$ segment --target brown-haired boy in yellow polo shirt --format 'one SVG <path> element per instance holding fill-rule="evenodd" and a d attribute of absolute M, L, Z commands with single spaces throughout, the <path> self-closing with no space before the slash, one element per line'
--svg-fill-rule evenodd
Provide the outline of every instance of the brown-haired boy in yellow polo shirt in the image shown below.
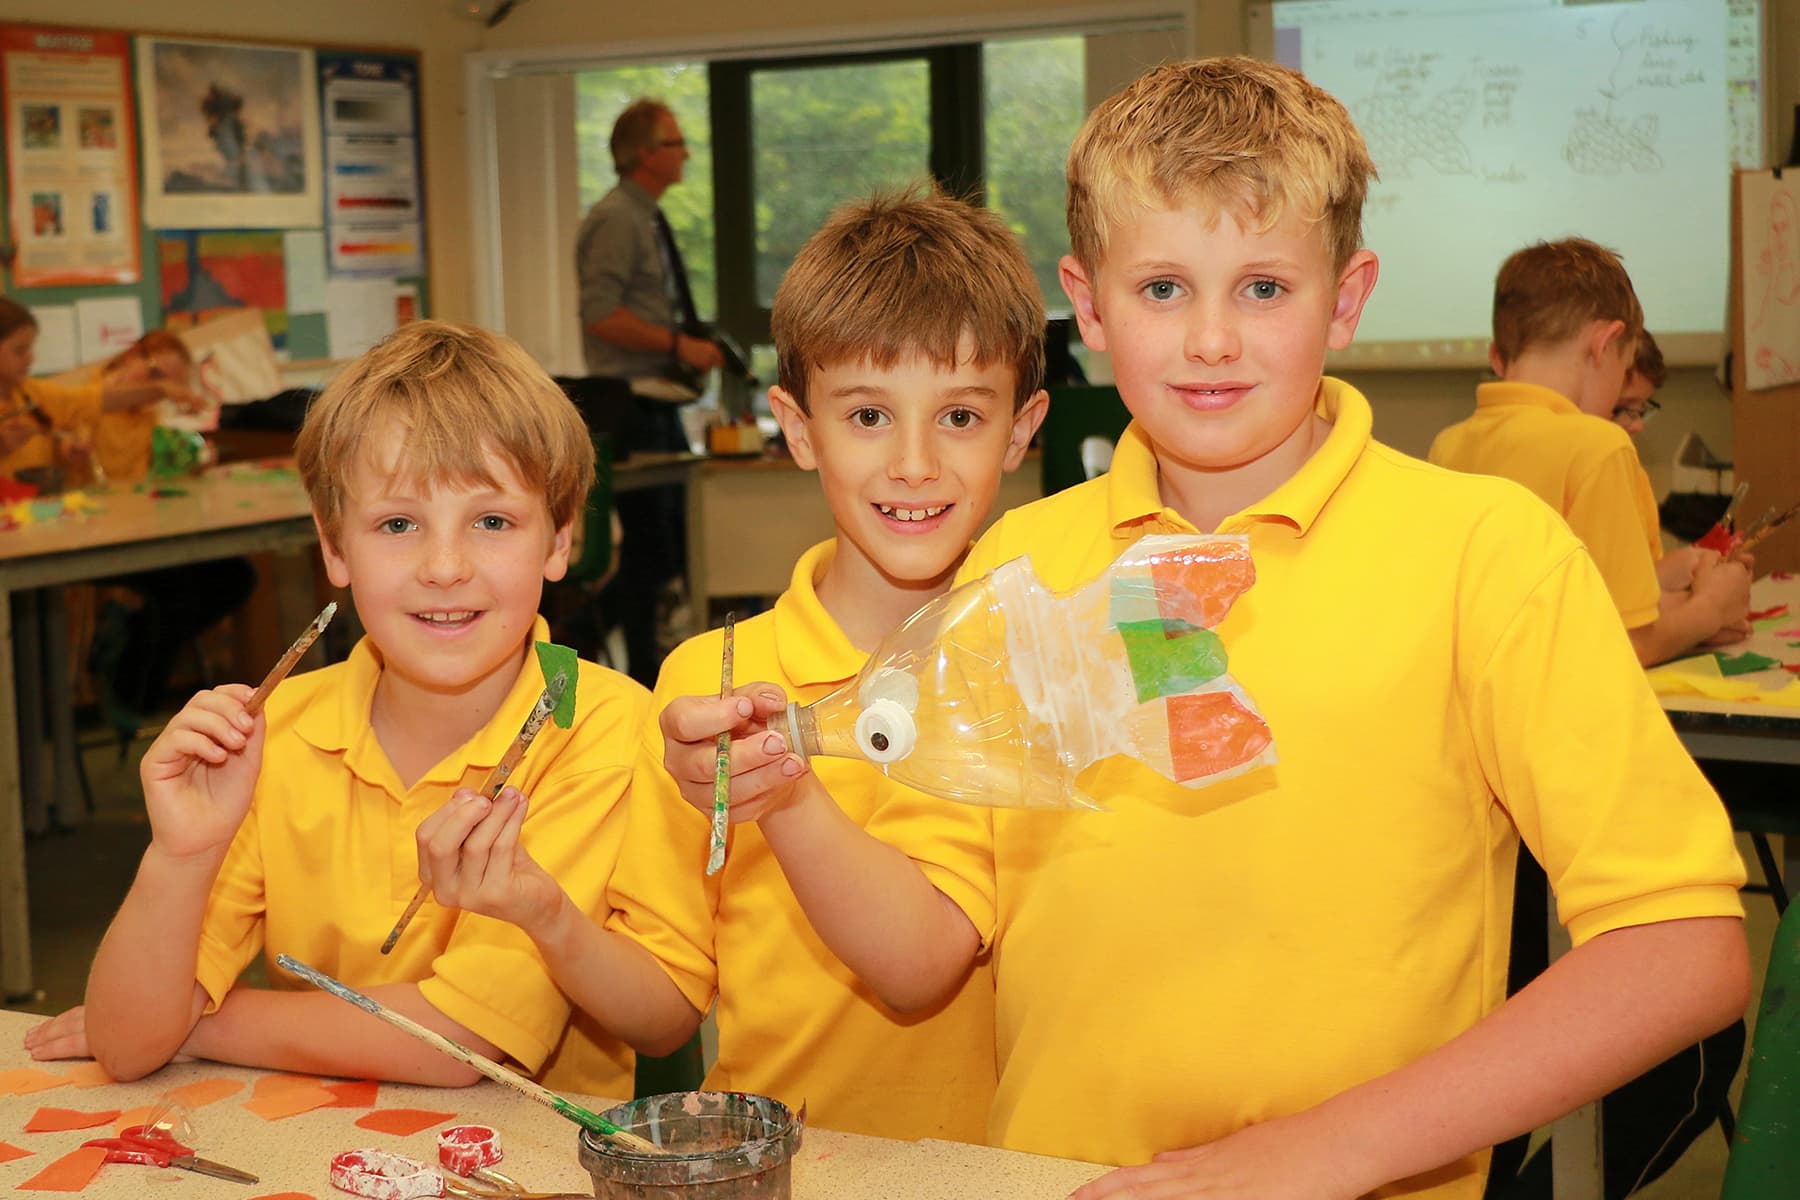
<path fill-rule="evenodd" d="M 1508 257 L 1496 276 L 1490 361 L 1499 381 L 1478 385 L 1476 413 L 1439 433 L 1430 450 L 1430 461 L 1450 469 L 1512 478 L 1560 512 L 1598 564 L 1641 664 L 1648 666 L 1679 656 L 1703 643 L 1736 641 L 1747 635 L 1750 575 L 1747 565 L 1692 546 L 1664 555 L 1656 501 L 1627 430 L 1612 419 L 1633 374 L 1644 317 L 1630 279 L 1616 253 L 1585 239 L 1571 238 L 1528 246 Z"/>
<path fill-rule="evenodd" d="M 1044 316 L 1038 285 L 1018 242 L 995 214 L 939 195 L 877 197 L 843 206 L 802 248 L 783 278 L 771 315 L 780 376 L 769 397 L 798 466 L 819 472 L 837 535 L 805 553 L 773 609 L 736 625 L 734 673 L 770 694 L 816 699 L 855 676 L 878 640 L 921 604 L 946 589 L 988 515 L 1004 472 L 1017 466 L 1046 409 L 1042 377 Z M 993 989 L 986 962 L 966 962 L 931 1002 L 901 1014 L 856 980 L 807 927 L 771 846 L 753 825 L 736 828 L 722 872 L 707 876 L 709 817 L 685 805 L 663 769 L 662 733 L 647 721 L 621 860 L 613 877 L 605 931 L 537 866 L 491 832 L 511 811 L 447 810 L 421 830 L 421 863 L 441 900 L 522 924 L 544 950 L 561 985 L 588 1015 L 646 1053 L 665 1053 L 687 1039 L 716 1000 L 720 1052 L 705 1085 L 777 1096 L 823 1127 L 890 1137 L 981 1140 L 995 1083 Z M 655 695 L 662 700 L 716 687 L 723 638 L 717 630 L 679 646 L 662 667 Z M 879 773 L 870 765 L 839 761 L 819 768 L 845 820 L 858 824 L 876 810 Z"/>
<path fill-rule="evenodd" d="M 1219 627 L 1232 670 L 1272 728 L 1281 761 L 1193 791 L 1125 758 L 1099 762 L 1083 780 L 1109 811 L 1070 813 L 960 807 L 896 789 L 863 830 L 757 731 L 773 707 L 740 717 L 738 699 L 687 697 L 663 711 L 668 767 L 692 805 L 709 802 L 711 735 L 733 727 L 734 806 L 756 817 L 814 928 L 878 995 L 897 1007 L 931 1003 L 986 945 L 994 948 L 1000 1078 L 989 1136 L 1010 1148 L 1124 1165 L 1077 1195 L 1343 1198 L 1395 1194 L 1476 1200 L 1490 1145 L 1572 1109 L 1743 1012 L 1749 980 L 1737 890 L 1743 875 L 1722 809 L 1662 719 L 1591 561 L 1555 514 L 1512 483 L 1438 470 L 1373 442 L 1369 402 L 1321 372 L 1326 349 L 1349 344 L 1378 270 L 1360 243 L 1360 205 L 1373 167 L 1344 108 L 1294 71 L 1234 57 L 1159 66 L 1095 109 L 1070 152 L 1067 288 L 1089 347 L 1107 351 L 1133 421 L 1106 475 L 1004 515 L 970 553 L 964 577 L 1022 554 L 1054 590 L 1083 585 L 1149 532 L 1218 531 L 1248 536 L 1258 578 Z M 1503 1003 L 1512 865 L 1521 837 L 1548 861 L 1575 948 L 1521 994 Z"/>
<path fill-rule="evenodd" d="M 378 949 L 416 888 L 415 828 L 453 796 L 467 805 L 513 741 L 545 684 L 532 642 L 548 638 L 537 611 L 543 580 L 560 578 L 593 475 L 591 439 L 561 391 L 514 341 L 475 328 L 419 321 L 405 326 L 345 369 L 309 410 L 296 448 L 331 582 L 350 589 L 365 635 L 345 662 L 286 680 L 254 719 L 244 708 L 252 688 L 233 684 L 196 694 L 148 749 L 140 769 L 153 836 L 137 876 L 94 961 L 85 1003 L 27 1035 L 34 1058 L 95 1056 L 115 1079 L 137 1079 L 180 1054 L 283 1070 L 463 1086 L 479 1076 L 396 1029 L 283 975 L 272 961 L 283 952 L 346 981 L 393 1009 L 491 1058 L 511 1060 L 569 1090 L 628 1095 L 633 1063 L 624 1046 L 566 1030 L 570 1008 L 529 939 L 514 927 L 427 904 L 387 956 Z M 622 808 L 648 693 L 620 674 L 583 662 L 576 676 L 576 713 L 568 729 L 546 724 L 510 780 L 534 802 L 520 837 L 581 903 L 599 904 L 624 828 Z M 237 978 L 261 949 L 274 988 L 249 987 Z"/>

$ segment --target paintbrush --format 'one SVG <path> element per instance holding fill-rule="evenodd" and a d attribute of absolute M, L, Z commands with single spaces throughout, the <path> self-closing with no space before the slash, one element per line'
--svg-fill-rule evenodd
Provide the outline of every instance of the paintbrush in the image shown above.
<path fill-rule="evenodd" d="M 551 1108 L 588 1131 L 634 1153 L 659 1156 L 668 1153 L 647 1139 L 616 1126 L 598 1115 L 388 1008 L 337 980 L 285 954 L 277 956 L 277 964 L 288 972 L 408 1033 L 457 1061 L 475 1069 L 485 1076 Z"/>
<path fill-rule="evenodd" d="M 1751 549 L 1788 521 L 1800 514 L 1800 503 L 1778 513 L 1773 510 L 1747 532 L 1740 543 L 1733 549 L 1732 554 L 1740 554 Z"/>
<path fill-rule="evenodd" d="M 566 674 L 559 671 L 551 678 L 524 722 L 519 733 L 485 783 L 482 791 L 490 800 L 496 798 L 537 734 L 554 712 L 568 683 Z M 430 889 L 422 883 L 380 947 L 380 953 L 386 955 L 392 951 L 399 937 L 427 899 Z"/>
<path fill-rule="evenodd" d="M 253 716 L 260 711 L 268 697 L 307 652 L 333 618 L 337 609 L 337 602 L 330 602 L 296 639 L 269 672 L 246 703 L 246 711 Z"/>
<path fill-rule="evenodd" d="M 716 874 L 724 866 L 728 824 L 729 792 L 729 760 L 730 732 L 728 728 L 717 736 L 714 783 L 714 804 L 712 816 L 709 855 L 706 868 L 706 875 Z M 724 629 L 721 674 L 721 700 L 730 697 L 733 686 L 735 612 L 728 612 Z"/>

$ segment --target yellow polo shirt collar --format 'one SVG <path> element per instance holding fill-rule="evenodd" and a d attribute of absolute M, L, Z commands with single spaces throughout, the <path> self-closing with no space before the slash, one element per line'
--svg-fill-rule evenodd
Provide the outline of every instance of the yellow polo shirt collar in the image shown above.
<path fill-rule="evenodd" d="M 1305 537 L 1335 491 L 1345 480 L 1369 444 L 1372 436 L 1372 408 L 1357 389 L 1339 380 L 1324 377 L 1315 402 L 1315 412 L 1333 426 L 1326 439 L 1295 475 L 1260 501 L 1223 520 L 1218 532 L 1241 532 L 1260 520 L 1286 524 Z M 1118 442 L 1108 477 L 1108 512 L 1114 533 L 1130 535 L 1141 524 L 1152 521 L 1183 531 L 1193 531 L 1192 524 L 1162 504 L 1158 482 L 1158 465 L 1147 434 L 1135 420 Z"/>
<path fill-rule="evenodd" d="M 1513 406 L 1541 408 L 1560 415 L 1579 415 L 1584 412 L 1565 396 L 1553 389 L 1531 383 L 1504 381 L 1492 381 L 1477 385 L 1477 409 Z"/>
<path fill-rule="evenodd" d="M 342 687 L 309 706 L 295 719 L 295 734 L 321 752 L 343 754 L 345 767 L 359 778 L 385 792 L 397 804 L 407 793 L 373 731 L 370 718 L 373 694 L 384 663 L 371 638 L 362 637 L 345 663 L 348 675 Z M 457 784 L 470 769 L 490 769 L 498 765 L 544 688 L 542 676 L 533 652 L 494 717 L 464 747 L 433 766 L 414 786 Z M 551 640 L 546 620 L 538 615 L 531 634 L 532 643 Z"/>
<path fill-rule="evenodd" d="M 837 546 L 835 537 L 811 547 L 797 561 L 787 590 L 778 598 L 773 611 L 777 660 L 786 679 L 796 688 L 837 683 L 856 676 L 869 657 L 854 646 L 820 602 L 815 587 L 834 559 Z"/>

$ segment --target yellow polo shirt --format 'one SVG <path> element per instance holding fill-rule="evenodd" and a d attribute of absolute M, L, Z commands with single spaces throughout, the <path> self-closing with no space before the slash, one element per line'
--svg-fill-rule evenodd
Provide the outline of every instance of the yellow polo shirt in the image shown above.
<path fill-rule="evenodd" d="M 369 724 L 370 705 L 382 665 L 378 648 L 365 636 L 345 662 L 287 679 L 270 698 L 264 760 L 253 802 L 211 890 L 195 970 L 215 1009 L 260 949 L 274 987 L 303 987 L 274 964 L 284 952 L 355 987 L 414 981 L 431 1004 L 534 1074 L 556 1055 L 556 1088 L 624 1098 L 632 1095 L 634 1060 L 615 1039 L 588 1045 L 532 941 L 515 925 L 427 902 L 389 956 L 378 947 L 418 887 L 415 829 L 464 785 L 479 789 L 514 739 L 544 685 L 534 654 L 487 727 L 408 789 L 403 787 Z M 597 908 L 618 852 L 635 738 L 647 714 L 647 692 L 625 676 L 583 661 L 577 680 L 577 710 L 571 729 L 546 724 L 509 780 L 532 800 L 520 839 L 528 850 L 584 908 Z M 548 628 L 540 617 L 532 637 L 547 641 Z"/>
<path fill-rule="evenodd" d="M 35 406 L 48 418 L 53 429 L 66 430 L 97 421 L 101 412 L 103 389 L 99 381 L 80 386 L 67 386 L 29 377 L 10 393 L 0 398 L 0 420 L 9 420 Z M 0 476 L 10 476 L 20 470 L 53 465 L 58 461 L 53 437 L 47 432 L 32 437 L 0 460 Z"/>
<path fill-rule="evenodd" d="M 1009 1148 L 1125 1165 L 1304 1109 L 1419 1057 L 1470 1027 L 1504 1000 L 1514 859 L 1520 836 L 1545 864 L 1575 943 L 1615 928 L 1673 918 L 1740 915 L 1741 868 L 1724 811 L 1663 718 L 1591 561 L 1556 515 L 1511 482 L 1439 470 L 1371 441 L 1371 408 L 1352 387 L 1325 379 L 1317 410 L 1335 426 L 1308 463 L 1263 501 L 1226 518 L 1218 531 L 1248 535 L 1258 577 L 1219 627 L 1233 674 L 1266 716 L 1280 761 L 1196 791 L 1176 786 L 1129 760 L 1109 759 L 1091 770 L 1107 812 L 976 810 L 894 789 L 868 829 L 910 853 L 993 946 L 1001 1073 L 989 1138 Z M 1193 529 L 1159 500 L 1157 464 L 1144 430 L 1133 424 L 1118 445 L 1110 474 L 1006 514 L 972 551 L 965 576 L 1021 555 L 1057 591 L 1087 583 L 1140 536 Z M 1383 1194 L 1474 1200 L 1481 1195 L 1485 1153 Z"/>
<path fill-rule="evenodd" d="M 1595 560 L 1627 629 L 1654 623 L 1661 592 L 1655 568 L 1663 553 L 1655 498 L 1629 435 L 1617 424 L 1583 412 L 1557 391 L 1533 384 L 1501 381 L 1478 385 L 1476 411 L 1471 417 L 1441 431 L 1429 451 L 1430 462 L 1454 470 L 1505 477 L 1526 486 L 1565 518 Z"/>
<path fill-rule="evenodd" d="M 709 842 L 709 819 L 682 800 L 662 766 L 663 742 L 654 718 L 646 723 L 621 860 L 608 890 L 615 912 L 608 926 L 648 948 L 696 1010 L 718 1006 L 719 1055 L 705 1086 L 773 1095 L 793 1107 L 805 1100 L 811 1122 L 821 1127 L 894 1138 L 981 1141 L 995 1082 L 992 978 L 985 957 L 954 996 L 927 1014 L 899 1015 L 884 1007 L 820 941 L 796 900 L 758 825 L 733 825 L 725 867 L 711 878 L 703 873 Z M 797 562 L 789 588 L 771 610 L 736 625 L 734 675 L 739 682 L 774 681 L 801 703 L 814 701 L 857 674 L 865 659 L 826 612 L 813 589 L 835 554 L 835 540 L 813 547 Z M 676 695 L 713 692 L 717 686 L 723 634 L 716 630 L 685 642 L 664 662 L 655 695 L 655 711 Z M 819 758 L 814 768 L 838 805 L 860 823 L 874 810 L 879 773 L 865 763 Z"/>

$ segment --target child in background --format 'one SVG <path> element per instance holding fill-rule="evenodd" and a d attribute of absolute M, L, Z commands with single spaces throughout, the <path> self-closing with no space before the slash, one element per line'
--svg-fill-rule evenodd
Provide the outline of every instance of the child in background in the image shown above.
<path fill-rule="evenodd" d="M 199 400 L 179 379 L 113 380 L 101 378 L 81 387 L 69 387 L 30 377 L 39 325 L 29 309 L 7 297 L 0 297 L 0 476 L 16 477 L 19 472 L 62 466 L 58 434 L 66 441 L 107 414 L 145 408 L 167 398 L 188 406 L 198 406 Z M 75 453 L 84 457 L 88 452 L 84 442 Z"/>
<path fill-rule="evenodd" d="M 179 652 L 197 636 L 242 606 L 254 589 L 257 575 L 248 558 L 234 557 L 163 568 L 103 581 L 135 592 L 138 605 L 107 604 L 100 613 L 89 663 L 101 687 L 102 705 L 108 720 L 123 737 L 130 737 L 164 701 Z M 155 405 L 101 414 L 91 436 L 93 453 L 104 478 L 113 485 L 131 486 L 149 477 L 153 435 L 159 417 Z M 109 388 L 165 384 L 188 388 L 193 374 L 193 358 L 185 343 L 171 331 L 155 329 L 105 364 L 100 373 Z"/>
<path fill-rule="evenodd" d="M 1523 484 L 1563 515 L 1599 566 L 1640 663 L 1647 666 L 1680 656 L 1699 645 L 1736 641 L 1747 634 L 1750 574 L 1746 565 L 1690 548 L 1664 558 L 1655 498 L 1627 432 L 1612 422 L 1634 362 L 1643 325 L 1641 308 L 1625 269 L 1615 254 L 1589 240 L 1574 238 L 1526 247 L 1508 258 L 1496 276 L 1490 361 L 1500 381 L 1478 385 L 1476 413 L 1439 433 L 1429 453 L 1431 462 L 1460 471 L 1502 476 Z"/>
<path fill-rule="evenodd" d="M 1658 344 L 1648 330 L 1641 330 L 1632 365 L 1628 371 L 1611 415 L 1612 420 L 1634 436 L 1641 432 L 1652 415 L 1662 407 L 1653 396 L 1666 383 L 1667 370 Z"/>
<path fill-rule="evenodd" d="M 734 672 L 811 700 L 855 676 L 882 635 L 948 585 L 994 502 L 1002 473 L 1017 466 L 1046 409 L 1040 380 L 1044 318 L 1036 281 L 1018 244 L 996 215 L 955 200 L 929 195 L 872 199 L 840 208 L 797 254 L 775 298 L 772 326 L 781 377 L 769 397 L 798 466 L 818 471 L 838 534 L 805 553 L 773 609 L 737 625 Z M 666 1052 L 687 1039 L 716 1000 L 720 1054 L 705 1086 L 775 1095 L 823 1127 L 889 1137 L 981 1140 L 994 1085 L 993 992 L 986 960 L 966 963 L 934 1003 L 902 1015 L 857 981 L 808 928 L 773 851 L 754 826 L 737 826 L 721 873 L 705 876 L 710 819 L 685 805 L 661 765 L 662 734 L 647 722 L 621 862 L 613 877 L 605 933 L 523 854 L 502 854 L 518 815 L 504 802 L 477 823 L 478 808 L 446 810 L 421 829 L 421 860 L 440 900 L 521 923 L 544 950 L 560 983 L 586 1012 L 645 1052 Z M 684 643 L 662 665 L 659 700 L 717 685 L 723 636 L 715 630 Z M 819 767 L 847 821 L 859 823 L 874 812 L 879 773 L 869 765 L 839 761 Z"/>
<path fill-rule="evenodd" d="M 1084 585 L 1146 533 L 1206 531 L 1248 536 L 1258 578 L 1216 630 L 1275 737 L 1280 761 L 1193 791 L 1125 758 L 1102 760 L 1082 780 L 1108 812 L 981 810 L 894 789 L 863 830 L 764 726 L 780 711 L 767 686 L 673 702 L 662 714 L 669 768 L 691 805 L 710 804 L 712 736 L 732 728 L 733 814 L 754 815 L 815 930 L 883 999 L 899 1008 L 931 1003 L 993 946 L 1001 1077 L 988 1132 L 999 1146 L 1127 1166 L 1076 1193 L 1343 1200 L 1372 1194 L 1476 1200 L 1491 1144 L 1547 1122 L 1741 1014 L 1749 992 L 1737 860 L 1725 814 L 1662 718 L 1591 561 L 1553 511 L 1508 482 L 1437 470 L 1373 442 L 1371 405 L 1353 388 L 1321 375 L 1326 350 L 1350 344 L 1378 267 L 1360 241 L 1360 210 L 1372 164 L 1342 105 L 1292 71 L 1236 57 L 1157 67 L 1091 113 L 1069 158 L 1070 256 L 1061 271 L 1086 343 L 1108 354 L 1132 422 L 1106 475 L 1004 515 L 959 572 L 967 579 L 1021 554 L 1053 591 Z M 1548 861 L 1575 949 L 1504 1004 L 1511 869 L 1521 838 Z"/>
<path fill-rule="evenodd" d="M 197 694 L 152 744 L 140 766 L 153 837 L 133 886 L 97 952 L 85 1004 L 31 1030 L 25 1043 L 35 1059 L 95 1056 L 114 1079 L 135 1080 L 180 1054 L 281 1070 L 459 1086 L 479 1075 L 388 1025 L 282 975 L 272 960 L 286 952 L 477 1052 L 549 1076 L 564 1090 L 616 1095 L 630 1091 L 630 1052 L 566 1030 L 569 1007 L 528 938 L 509 925 L 427 905 L 388 956 L 377 949 L 415 890 L 414 834 L 419 823 L 454 795 L 465 805 L 501 759 L 545 685 L 532 643 L 548 636 L 536 610 L 543 582 L 565 571 L 574 519 L 593 480 L 592 444 L 572 404 L 516 343 L 478 329 L 424 321 L 408 324 L 343 371 L 309 410 L 296 448 L 332 583 L 351 592 L 366 635 L 346 662 L 286 680 L 255 718 L 244 710 L 252 688 L 236 684 Z M 520 837 L 581 904 L 598 905 L 618 848 L 635 739 L 645 717 L 647 694 L 623 675 L 581 663 L 573 726 L 545 725 L 511 779 L 536 801 Z M 262 949 L 274 988 L 241 986 L 237 977 Z"/>

